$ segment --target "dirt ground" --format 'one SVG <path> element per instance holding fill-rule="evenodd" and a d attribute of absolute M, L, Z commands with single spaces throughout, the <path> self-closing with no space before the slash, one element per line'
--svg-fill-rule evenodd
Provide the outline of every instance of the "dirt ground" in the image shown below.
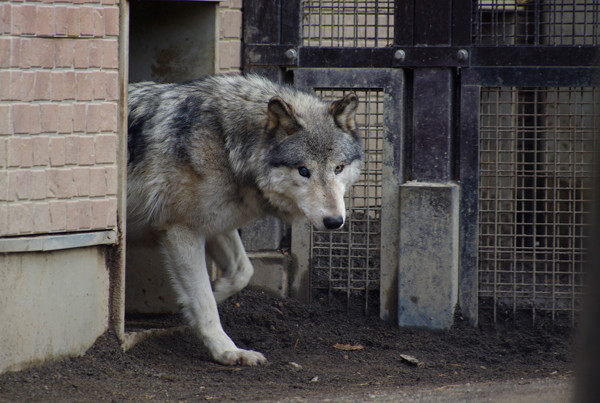
<path fill-rule="evenodd" d="M 441 332 L 398 328 L 381 322 L 375 317 L 314 304 L 302 304 L 291 299 L 282 300 L 257 291 L 248 290 L 222 304 L 220 308 L 224 328 L 239 346 L 264 352 L 269 361 L 267 365 L 256 367 L 226 367 L 210 362 L 198 341 L 187 331 L 150 338 L 123 354 L 114 335 L 110 332 L 101 337 L 85 356 L 60 360 L 34 369 L 0 375 L 0 401 L 119 401 L 126 400 L 193 401 L 320 400 L 334 396 L 387 396 L 389 391 L 424 387 L 445 387 L 456 384 L 530 380 L 536 378 L 568 379 L 573 371 L 573 332 L 570 328 L 539 320 L 534 327 L 528 318 L 503 318 L 495 325 L 484 323 L 473 329 L 458 314 L 453 329 Z"/>

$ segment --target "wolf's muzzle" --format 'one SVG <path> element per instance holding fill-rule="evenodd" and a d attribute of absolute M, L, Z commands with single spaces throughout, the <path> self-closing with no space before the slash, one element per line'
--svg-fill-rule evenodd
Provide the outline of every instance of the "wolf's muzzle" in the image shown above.
<path fill-rule="evenodd" d="M 331 230 L 340 228 L 343 224 L 345 219 L 341 216 L 337 217 L 326 217 L 322 220 L 326 228 Z"/>

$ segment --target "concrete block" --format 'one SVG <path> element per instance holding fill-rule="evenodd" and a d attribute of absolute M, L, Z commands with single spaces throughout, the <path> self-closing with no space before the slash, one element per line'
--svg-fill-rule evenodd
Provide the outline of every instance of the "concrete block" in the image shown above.
<path fill-rule="evenodd" d="M 244 246 L 247 251 L 272 251 L 278 249 L 280 246 L 281 240 L 284 234 L 284 226 L 281 220 L 274 217 L 269 216 L 261 219 L 254 220 L 240 229 L 240 233 Z"/>
<path fill-rule="evenodd" d="M 291 257 L 280 253 L 267 252 L 263 253 L 250 253 L 249 257 L 254 267 L 254 274 L 250 281 L 249 286 L 255 289 L 259 289 L 276 296 L 285 297 L 289 296 L 289 276 L 291 264 Z"/>
<path fill-rule="evenodd" d="M 400 187 L 400 240 L 398 304 L 398 318 L 400 326 L 423 327 L 434 329 L 447 329 L 452 325 L 458 292 L 459 200 L 459 192 L 456 184 L 448 184 L 410 182 Z"/>
<path fill-rule="evenodd" d="M 43 253 L 8 253 L 0 254 L 0 324 L 0 373 L 9 370 L 16 370 L 57 357 L 83 354 L 108 327 L 109 293 L 109 276 L 102 247 L 89 247 Z"/>

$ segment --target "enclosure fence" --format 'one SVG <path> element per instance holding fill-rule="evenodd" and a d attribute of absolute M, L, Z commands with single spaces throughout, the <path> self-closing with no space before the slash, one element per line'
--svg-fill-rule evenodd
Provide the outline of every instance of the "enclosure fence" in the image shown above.
<path fill-rule="evenodd" d="M 394 0 L 388 0 L 381 1 L 375 0 L 351 0 L 331 1 L 303 0 L 302 31 L 303 46 L 357 47 L 385 47 L 393 44 L 394 34 Z"/>
<path fill-rule="evenodd" d="M 352 187 L 345 198 L 347 212 L 345 225 L 338 231 L 318 231 L 313 227 L 311 231 L 311 291 L 314 299 L 326 298 L 329 303 L 336 297 L 348 305 L 353 301 L 363 301 L 365 311 L 368 312 L 378 302 L 381 234 L 380 232 L 382 183 L 383 117 L 383 91 L 371 89 L 353 90 L 360 100 L 356 116 L 357 122 L 360 128 L 365 152 L 364 165 L 358 180 Z M 327 99 L 339 99 L 351 90 L 328 89 L 316 89 L 317 93 Z"/>
<path fill-rule="evenodd" d="M 479 247 L 479 293 L 482 298 L 491 298 L 495 321 L 499 307 L 514 309 L 530 308 L 534 320 L 537 312 L 548 312 L 553 317 L 563 314 L 574 320 L 582 292 L 587 215 L 589 208 L 595 148 L 597 144 L 598 123 L 597 110 L 600 92 L 592 88 L 527 88 L 500 87 L 482 89 L 480 106 Z"/>

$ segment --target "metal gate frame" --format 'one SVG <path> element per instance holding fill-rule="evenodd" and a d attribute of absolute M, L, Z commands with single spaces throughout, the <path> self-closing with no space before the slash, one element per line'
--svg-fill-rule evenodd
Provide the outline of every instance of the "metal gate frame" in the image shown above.
<path fill-rule="evenodd" d="M 394 35 L 392 45 L 384 47 L 328 47 L 302 46 L 302 0 L 244 0 L 244 38 L 243 63 L 245 71 L 259 72 L 279 81 L 294 82 L 297 69 L 402 69 L 406 79 L 406 101 L 403 107 L 406 125 L 401 154 L 396 160 L 401 182 L 412 180 L 460 184 L 458 295 L 458 303 L 464 316 L 474 325 L 478 319 L 478 143 L 480 89 L 487 86 L 593 86 L 598 73 L 598 40 L 574 46 L 564 44 L 563 40 L 550 44 L 542 44 L 540 24 L 535 23 L 532 45 L 516 46 L 508 42 L 488 44 L 474 36 L 477 0 L 396 0 L 394 11 Z M 540 18 L 542 3 L 535 1 L 526 3 L 531 9 L 530 18 Z M 502 8 L 510 2 L 502 0 L 488 0 Z M 394 318 L 393 308 L 380 316 Z M 437 119 L 424 119 L 433 116 Z"/>
<path fill-rule="evenodd" d="M 404 123 L 402 117 L 402 104 L 404 96 L 404 79 L 402 70 L 382 69 L 294 69 L 294 86 L 308 91 L 318 88 L 363 89 L 378 89 L 383 91 L 384 97 L 383 104 L 384 114 L 383 118 L 382 195 L 381 216 L 386 218 L 381 220 L 380 247 L 380 316 L 387 321 L 396 311 L 392 308 L 396 302 L 398 255 L 398 234 L 399 185 L 402 181 L 403 173 L 401 162 Z M 292 228 L 292 253 L 295 258 L 291 289 L 293 295 L 303 300 L 309 300 L 311 295 L 310 270 L 311 262 L 309 250 L 311 243 L 310 225 L 305 221 L 297 221 Z"/>

